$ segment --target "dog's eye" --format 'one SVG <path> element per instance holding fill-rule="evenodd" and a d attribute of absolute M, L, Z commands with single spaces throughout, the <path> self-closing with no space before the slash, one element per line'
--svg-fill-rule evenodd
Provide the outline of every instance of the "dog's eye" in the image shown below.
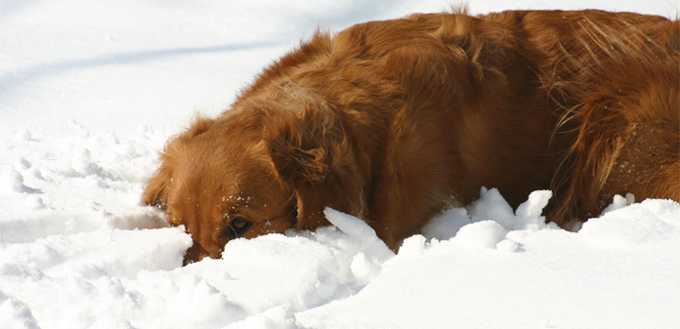
<path fill-rule="evenodd" d="M 242 235 L 247 232 L 250 227 L 252 226 L 252 222 L 251 222 L 245 218 L 241 217 L 236 217 L 230 222 L 226 233 L 232 238 L 236 238 Z"/>

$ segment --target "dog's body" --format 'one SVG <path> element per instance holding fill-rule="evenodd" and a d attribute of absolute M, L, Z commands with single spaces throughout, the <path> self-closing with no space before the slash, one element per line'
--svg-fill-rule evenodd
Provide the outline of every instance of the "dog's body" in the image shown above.
<path fill-rule="evenodd" d="M 143 199 L 166 209 L 169 222 L 174 225 L 185 225 L 195 240 L 185 259 L 195 261 L 205 256 L 218 257 L 228 239 L 284 231 L 289 228 L 311 229 L 328 224 L 321 211 L 328 206 L 364 219 L 391 248 L 396 249 L 403 238 L 419 232 L 424 223 L 448 207 L 465 205 L 474 200 L 482 186 L 497 187 L 512 206 L 517 206 L 532 190 L 553 188 L 555 196 L 548 210 L 548 218 L 565 228 L 600 212 L 615 194 L 633 193 L 639 199 L 656 197 L 680 200 L 680 58 L 680 24 L 660 17 L 595 11 L 555 12 L 508 12 L 477 17 L 460 14 L 415 15 L 404 19 L 360 24 L 332 36 L 320 33 L 266 70 L 236 101 L 233 108 L 214 120 L 202 119 L 166 146 L 158 175 L 150 180 Z"/>

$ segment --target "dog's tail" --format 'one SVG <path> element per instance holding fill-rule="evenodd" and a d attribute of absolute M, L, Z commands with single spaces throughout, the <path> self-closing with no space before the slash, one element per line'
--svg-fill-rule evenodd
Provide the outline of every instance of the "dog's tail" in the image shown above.
<path fill-rule="evenodd" d="M 571 227 L 576 221 L 599 215 L 615 194 L 633 193 L 638 200 L 646 198 L 667 198 L 680 201 L 680 21 L 633 22 L 622 15 L 603 24 L 585 12 L 577 22 L 574 44 L 561 44 L 563 58 L 555 66 L 549 88 L 563 111 L 555 132 L 555 139 L 570 139 L 570 145 L 552 181 L 552 187 L 555 192 L 555 201 L 548 217 L 563 227 Z"/>

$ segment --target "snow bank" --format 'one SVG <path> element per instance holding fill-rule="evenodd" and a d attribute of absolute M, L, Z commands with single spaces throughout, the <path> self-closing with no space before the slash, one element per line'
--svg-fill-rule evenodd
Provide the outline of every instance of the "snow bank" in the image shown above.
<path fill-rule="evenodd" d="M 208 328 L 233 327 L 281 328 L 400 327 L 447 327 L 452 323 L 466 327 L 521 328 L 543 326 L 597 328 L 611 324 L 625 328 L 653 327 L 660 328 L 676 326 L 680 284 L 674 277 L 680 267 L 675 250 L 680 240 L 680 205 L 671 201 L 651 200 L 618 209 L 586 223 L 580 233 L 569 232 L 543 224 L 540 212 L 550 192 L 536 191 L 515 213 L 498 210 L 510 209 L 495 189 L 483 190 L 481 198 L 469 211 L 459 207 L 436 219 L 432 224 L 456 234 L 445 240 L 417 235 L 406 240 L 396 256 L 363 221 L 328 208 L 324 213 L 335 226 L 311 232 L 273 234 L 250 240 L 240 239 L 229 242 L 220 260 L 209 259 L 181 268 L 182 253 L 191 245 L 190 237 L 177 228 L 142 230 L 100 230 L 70 235 L 53 235 L 28 243 L 2 243 L 0 258 L 0 316 L 18 327 L 42 326 L 55 328 L 124 327 Z M 481 209 L 491 209 L 497 217 L 487 217 Z M 469 223 L 460 226 L 462 218 Z"/>
<path fill-rule="evenodd" d="M 664 200 L 648 200 L 635 204 L 633 196 L 617 197 L 604 214 L 587 222 L 579 232 L 568 232 L 546 224 L 540 214 L 551 193 L 537 190 L 514 212 L 495 189 L 482 189 L 479 200 L 467 208 L 454 208 L 435 219 L 420 234 L 406 240 L 396 255 L 362 221 L 328 208 L 324 214 L 335 226 L 308 232 L 269 235 L 250 240 L 235 240 L 226 245 L 222 259 L 206 260 L 181 268 L 182 256 L 192 241 L 181 229 L 166 227 L 163 213 L 139 203 L 143 185 L 156 166 L 157 153 L 170 135 L 180 132 L 195 110 L 210 116 L 227 107 L 237 91 L 265 65 L 320 26 L 336 30 L 360 21 L 398 17 L 412 12 L 448 10 L 450 1 L 305 2 L 295 1 L 252 1 L 247 3 L 196 1 L 10 1 L 0 1 L 0 170 L 0 328 L 327 328 L 354 327 L 413 328 L 454 327 L 507 328 L 549 327 L 572 328 L 680 328 L 680 256 L 680 204 Z M 593 7 L 672 15 L 677 10 L 665 0 L 620 3 L 582 0 L 558 4 L 563 9 Z M 545 4 L 528 0 L 512 2 L 485 0 L 469 4 L 473 13 L 510 9 L 547 8 Z"/>

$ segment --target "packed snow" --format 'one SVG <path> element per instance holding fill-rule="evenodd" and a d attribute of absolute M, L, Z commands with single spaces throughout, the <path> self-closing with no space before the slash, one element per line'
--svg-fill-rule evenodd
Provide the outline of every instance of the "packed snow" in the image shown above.
<path fill-rule="evenodd" d="M 162 212 L 139 202 L 143 187 L 157 166 L 158 153 L 168 138 L 181 131 L 195 114 L 216 115 L 228 107 L 237 93 L 265 66 L 319 28 L 335 31 L 363 21 L 401 17 L 412 12 L 435 12 L 451 8 L 448 0 L 408 1 L 321 1 L 103 0 L 0 0 L 0 269 L 0 328 L 573 328 L 680 328 L 680 204 L 666 200 L 635 201 L 634 196 L 617 196 L 603 215 L 589 220 L 575 233 L 544 223 L 541 211 L 551 196 L 551 191 L 535 191 L 515 212 L 493 187 L 481 189 L 479 200 L 466 208 L 455 208 L 433 220 L 420 234 L 407 239 L 395 255 L 363 221 L 328 208 L 324 215 L 335 225 L 312 232 L 292 232 L 227 243 L 222 259 L 208 259 L 182 268 L 182 256 L 192 241 L 181 229 L 167 227 Z M 468 3 L 472 14 L 512 9 L 573 9 L 596 8 L 677 17 L 679 4 L 671 0 L 573 0 L 556 2 L 477 0 Z"/>

